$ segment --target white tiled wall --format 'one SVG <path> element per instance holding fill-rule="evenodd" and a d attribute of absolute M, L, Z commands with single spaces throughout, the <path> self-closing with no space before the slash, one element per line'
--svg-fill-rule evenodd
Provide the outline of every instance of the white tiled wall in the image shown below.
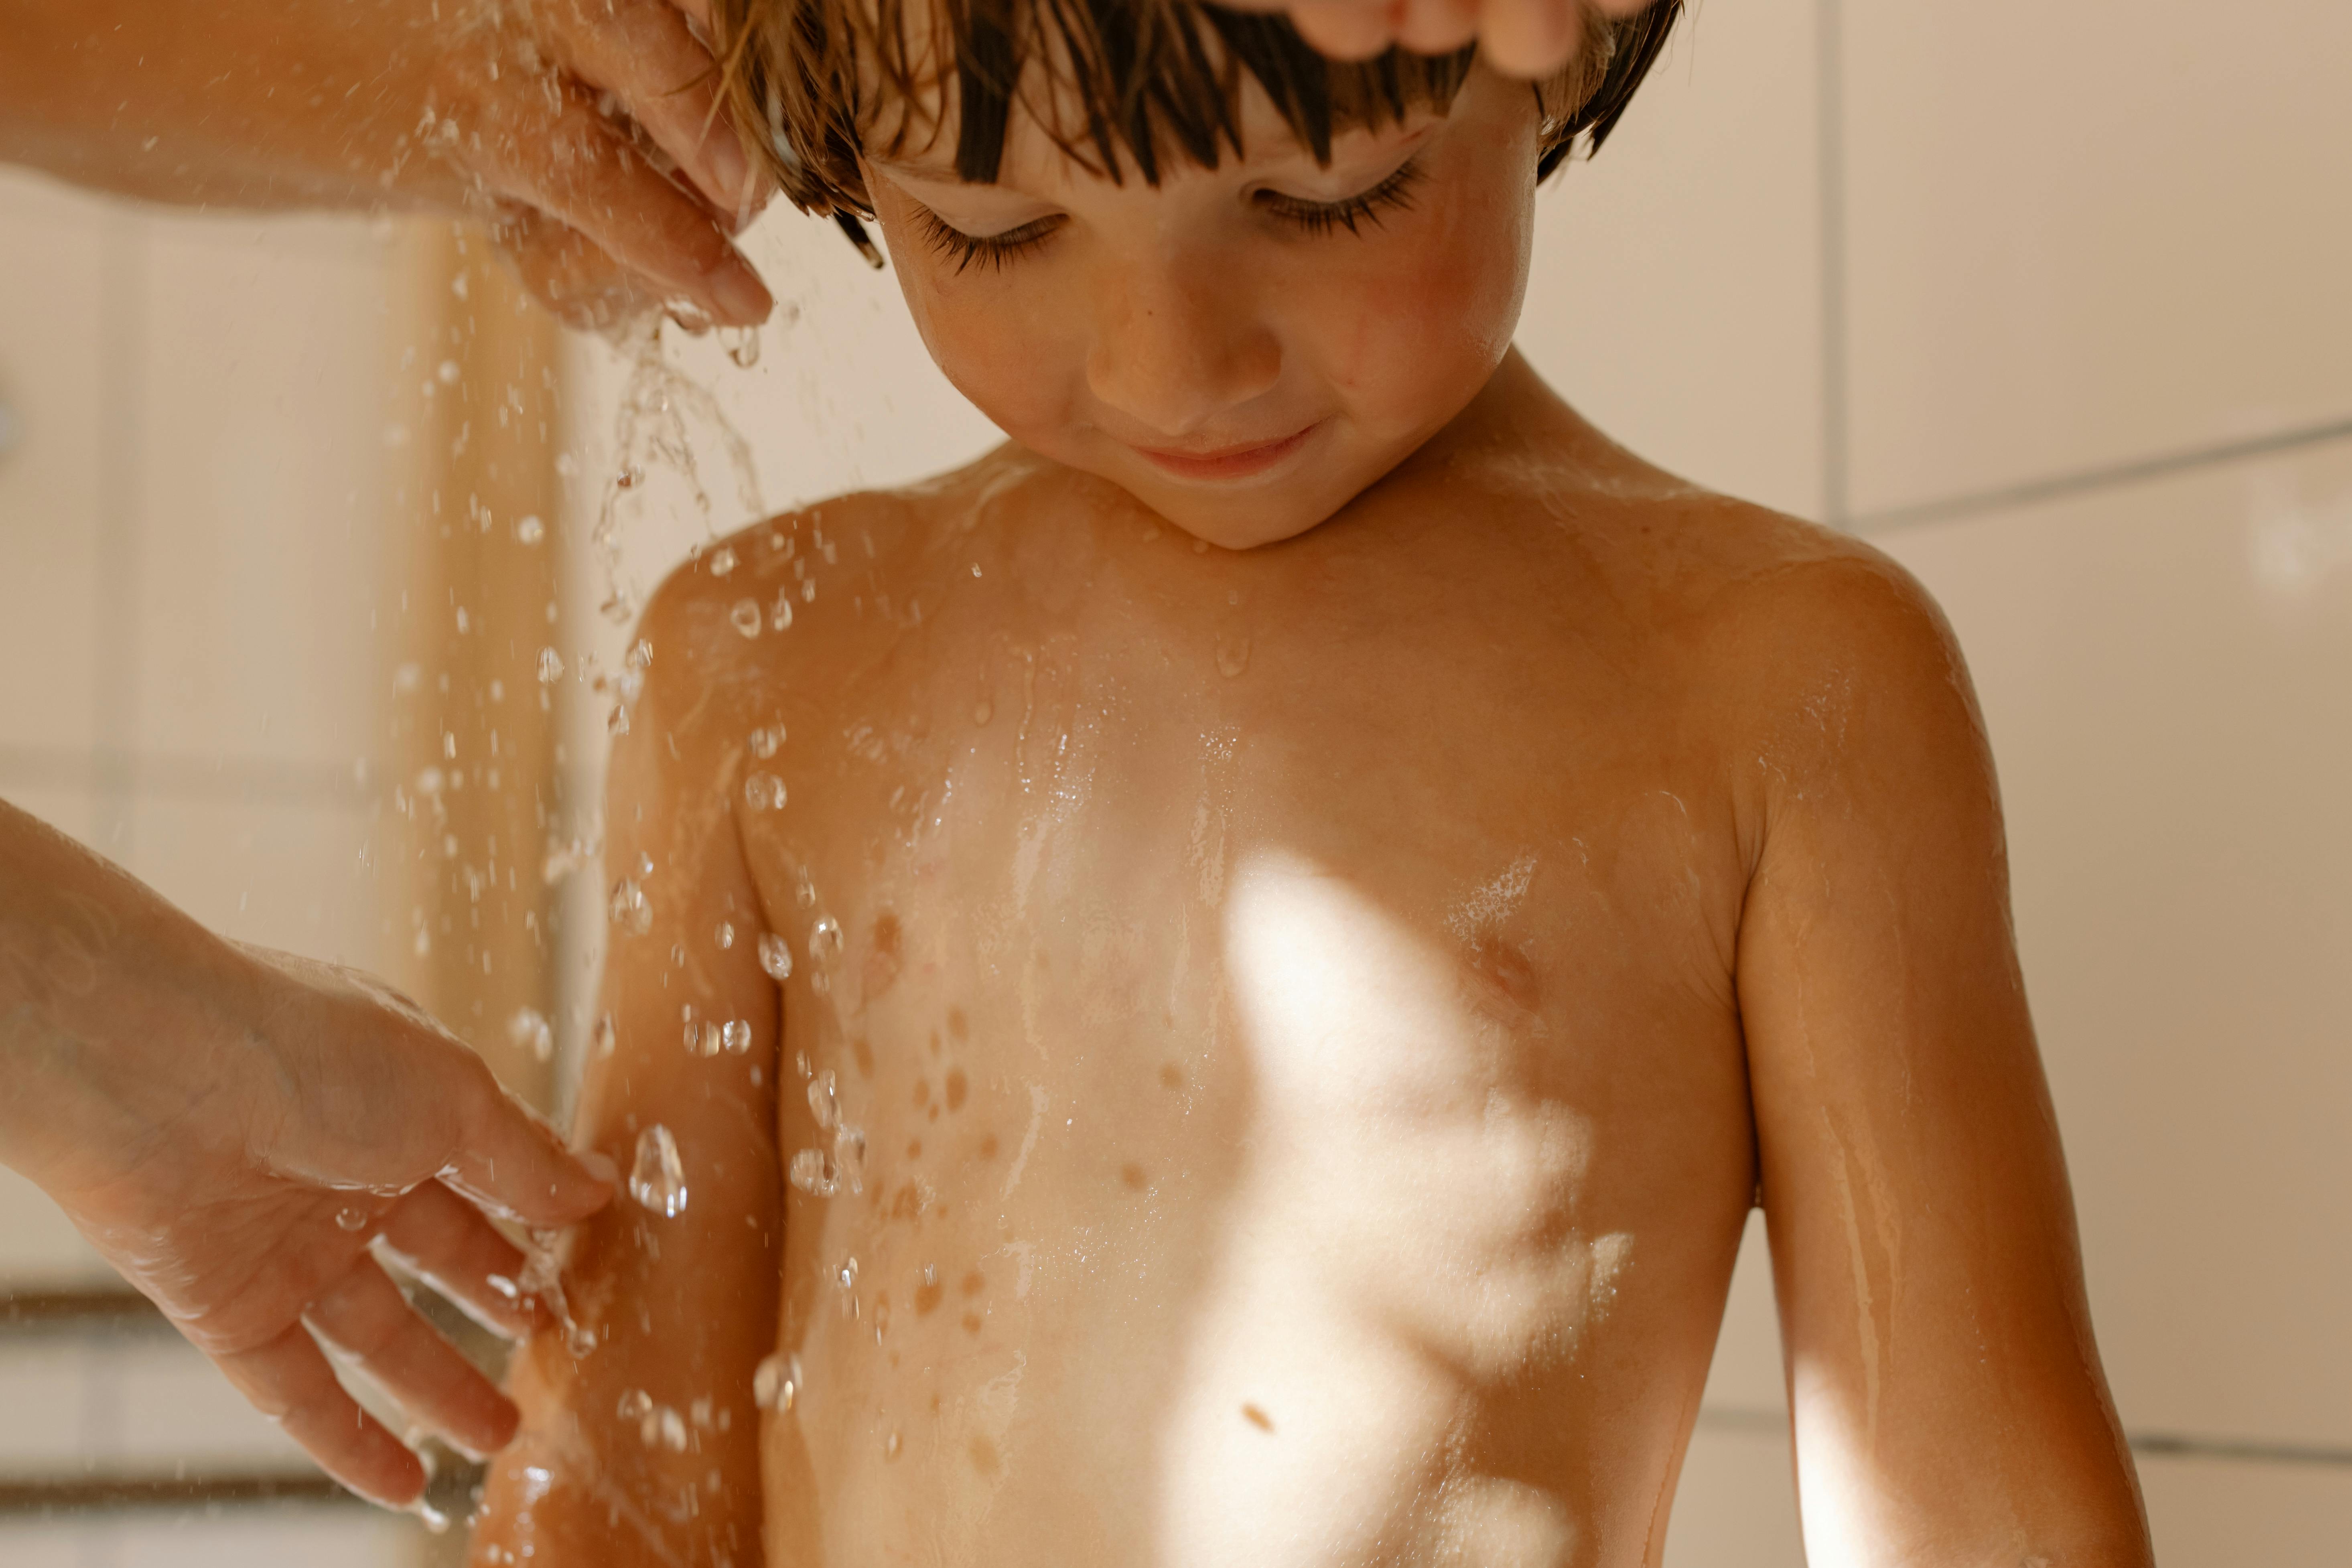
<path fill-rule="evenodd" d="M 359 765 L 380 743 L 383 691 L 374 630 L 382 564 L 387 265 L 383 247 L 354 226 L 165 219 L 69 195 L 32 178 L 0 174 L 0 398 L 16 414 L 19 442 L 0 457 L 0 796 L 108 853 L 215 928 L 244 939 L 373 966 L 387 941 L 378 872 L 362 861 L 379 809 Z M 13 1478 L 96 1470 L 149 1476 L 302 1468 L 301 1456 L 176 1336 L 148 1331 L 121 1338 L 20 1330 L 0 1337 L 0 1472 Z M 99 1567 L 415 1563 L 417 1527 L 349 1505 L 31 1522 L 0 1517 L 0 1563 Z M 45 1196 L 0 1171 L 0 1291 L 89 1289 L 117 1283 Z"/>

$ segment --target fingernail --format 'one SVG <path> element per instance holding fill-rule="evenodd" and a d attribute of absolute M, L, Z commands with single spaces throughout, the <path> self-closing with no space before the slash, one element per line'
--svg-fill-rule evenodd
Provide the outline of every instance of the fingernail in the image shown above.
<path fill-rule="evenodd" d="M 721 201 L 730 208 L 739 210 L 748 205 L 754 193 L 751 167 L 740 143 L 731 129 L 722 125 L 715 129 L 709 144 L 709 153 L 714 175 L 721 189 Z"/>
<path fill-rule="evenodd" d="M 750 325 L 764 321 L 772 310 L 772 298 L 758 278 L 739 257 L 731 257 L 705 279 L 719 313 L 732 324 Z"/>
<path fill-rule="evenodd" d="M 599 1150 L 590 1149 L 575 1152 L 576 1161 L 593 1176 L 608 1186 L 617 1186 L 619 1175 L 618 1167 L 613 1159 Z"/>

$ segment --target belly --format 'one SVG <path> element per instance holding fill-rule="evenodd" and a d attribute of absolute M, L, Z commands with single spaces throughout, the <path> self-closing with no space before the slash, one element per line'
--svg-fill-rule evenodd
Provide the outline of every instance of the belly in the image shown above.
<path fill-rule="evenodd" d="M 1702 1381 L 1747 1195 L 1747 1122 L 1734 1036 L 1699 1010 L 1661 1015 L 1612 980 L 1549 964 L 1536 911 L 1514 906 L 1465 924 L 1404 913 L 1324 864 L 1220 844 L 1214 856 L 1097 856 L 1058 866 L 1000 856 L 1014 884 L 980 882 L 949 858 L 911 857 L 854 882 L 832 964 L 796 978 L 788 1005 L 784 1140 L 808 1177 L 790 1194 L 782 1352 L 794 1359 L 793 1401 L 768 1427 L 770 1559 L 779 1564 L 1118 1563 L 1165 1566 L 1639 1562 Z"/>

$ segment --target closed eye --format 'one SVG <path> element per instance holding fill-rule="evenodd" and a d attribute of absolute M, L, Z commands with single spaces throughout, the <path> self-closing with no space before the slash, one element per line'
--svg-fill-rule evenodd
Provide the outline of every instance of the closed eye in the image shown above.
<path fill-rule="evenodd" d="M 1311 235 L 1325 235 L 1343 226 L 1349 234 L 1360 236 L 1362 224 L 1380 227 L 1381 212 L 1407 210 L 1412 205 L 1412 191 L 1426 176 L 1417 158 L 1409 160 L 1374 187 L 1335 202 L 1315 202 L 1266 188 L 1253 193 L 1253 200 L 1265 212 Z"/>
<path fill-rule="evenodd" d="M 971 235 L 951 226 L 929 208 L 917 205 L 917 216 L 927 244 L 954 261 L 958 274 L 977 262 L 997 268 L 1042 244 L 1065 220 L 1058 215 L 1037 219 L 999 235 L 983 237 Z"/>

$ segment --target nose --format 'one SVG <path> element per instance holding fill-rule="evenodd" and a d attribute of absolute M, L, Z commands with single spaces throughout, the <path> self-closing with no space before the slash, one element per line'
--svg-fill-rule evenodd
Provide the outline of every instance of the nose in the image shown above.
<path fill-rule="evenodd" d="M 1164 247 L 1103 273 L 1095 289 L 1093 335 L 1087 364 L 1089 388 L 1097 400 L 1144 428 L 1141 433 L 1176 438 L 1219 434 L 1220 417 L 1273 389 L 1282 372 L 1280 339 L 1250 296 L 1208 257 L 1177 255 Z"/>

